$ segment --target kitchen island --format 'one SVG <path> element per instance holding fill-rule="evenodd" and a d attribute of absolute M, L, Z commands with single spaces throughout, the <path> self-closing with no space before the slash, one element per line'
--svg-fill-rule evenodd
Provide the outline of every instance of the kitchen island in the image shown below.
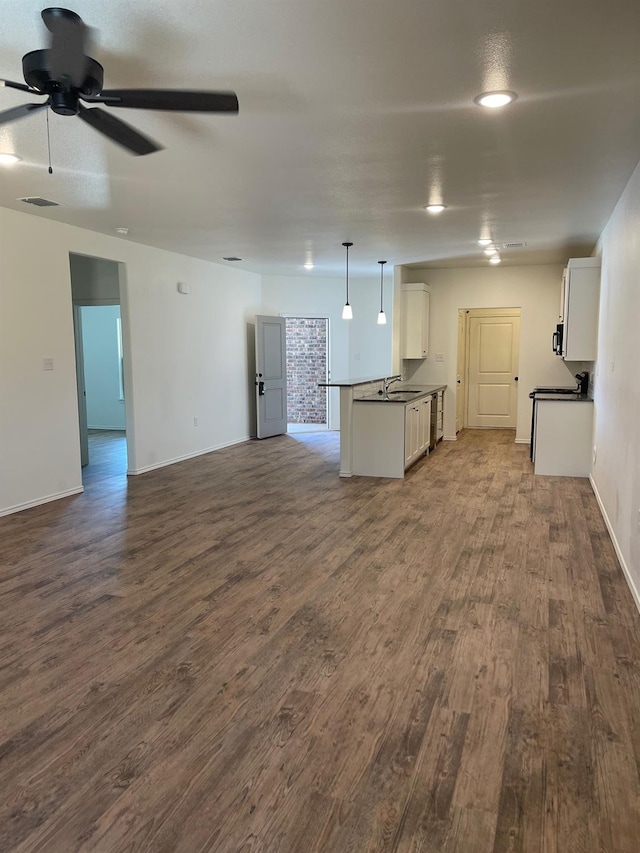
<path fill-rule="evenodd" d="M 355 475 L 389 477 L 403 477 L 406 469 L 428 451 L 431 437 L 431 397 L 437 394 L 436 431 L 436 442 L 443 437 L 443 395 L 446 385 L 419 385 L 401 382 L 398 374 L 384 377 L 373 376 L 319 383 L 320 387 L 338 387 L 340 391 L 340 477 L 350 477 Z"/>
<path fill-rule="evenodd" d="M 372 376 L 341 380 L 335 380 L 319 383 L 319 387 L 336 387 L 340 389 L 340 464 L 339 477 L 351 477 L 355 473 L 353 469 L 353 402 L 355 397 L 376 393 L 383 388 L 386 380 L 398 378 L 398 375 L 386 376 Z"/>
<path fill-rule="evenodd" d="M 353 470 L 356 475 L 380 477 L 403 478 L 407 469 L 436 446 L 437 442 L 442 439 L 443 407 L 443 398 L 446 385 L 418 385 L 410 383 L 398 385 L 354 398 L 353 403 Z"/>

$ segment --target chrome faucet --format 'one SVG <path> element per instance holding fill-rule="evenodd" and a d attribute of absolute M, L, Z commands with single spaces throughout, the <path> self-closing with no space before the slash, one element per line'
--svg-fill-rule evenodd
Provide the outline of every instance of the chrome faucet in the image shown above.
<path fill-rule="evenodd" d="M 383 379 L 384 385 L 384 395 L 388 394 L 389 388 L 394 382 L 402 381 L 402 375 L 397 375 L 393 377 Z"/>

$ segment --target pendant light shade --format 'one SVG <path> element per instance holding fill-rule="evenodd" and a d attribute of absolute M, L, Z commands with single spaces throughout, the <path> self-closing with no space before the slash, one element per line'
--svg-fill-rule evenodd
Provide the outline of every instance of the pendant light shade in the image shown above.
<path fill-rule="evenodd" d="M 349 248 L 354 244 L 351 242 L 345 242 L 341 244 L 346 248 L 346 301 L 342 313 L 342 319 L 347 320 L 351 320 L 353 317 L 353 313 L 349 301 Z"/>
<path fill-rule="evenodd" d="M 380 310 L 377 321 L 378 325 L 385 325 L 387 321 L 385 313 L 383 307 L 383 278 L 384 266 L 386 263 L 386 261 L 383 260 L 379 261 L 381 273 L 380 278 Z"/>

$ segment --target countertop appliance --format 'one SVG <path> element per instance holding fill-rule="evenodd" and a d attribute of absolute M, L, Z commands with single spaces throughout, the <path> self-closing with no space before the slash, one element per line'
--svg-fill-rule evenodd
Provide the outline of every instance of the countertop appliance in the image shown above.
<path fill-rule="evenodd" d="M 575 374 L 576 384 L 573 386 L 537 386 L 530 392 L 529 397 L 532 401 L 532 414 L 531 427 L 530 450 L 530 459 L 534 461 L 534 450 L 536 419 L 536 403 L 537 397 L 544 395 L 556 395 L 578 397 L 583 397 L 588 394 L 589 376 L 589 372 L 585 371 L 580 373 Z"/>

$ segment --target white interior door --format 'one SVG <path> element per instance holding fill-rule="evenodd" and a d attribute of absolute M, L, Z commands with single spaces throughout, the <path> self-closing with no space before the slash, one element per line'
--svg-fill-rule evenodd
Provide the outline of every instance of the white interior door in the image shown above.
<path fill-rule="evenodd" d="M 257 435 L 259 439 L 286 433 L 287 429 L 286 348 L 286 322 L 285 317 L 256 316 L 256 381 Z"/>
<path fill-rule="evenodd" d="M 469 350 L 467 427 L 515 428 L 517 415 L 518 370 L 520 335 L 520 309 L 476 309 L 468 313 L 468 330 Z"/>
<path fill-rule="evenodd" d="M 459 309 L 458 314 L 458 336 L 457 359 L 456 392 L 456 434 L 464 428 L 464 419 L 467 384 L 465 367 L 466 363 L 466 313 L 464 309 Z"/>

